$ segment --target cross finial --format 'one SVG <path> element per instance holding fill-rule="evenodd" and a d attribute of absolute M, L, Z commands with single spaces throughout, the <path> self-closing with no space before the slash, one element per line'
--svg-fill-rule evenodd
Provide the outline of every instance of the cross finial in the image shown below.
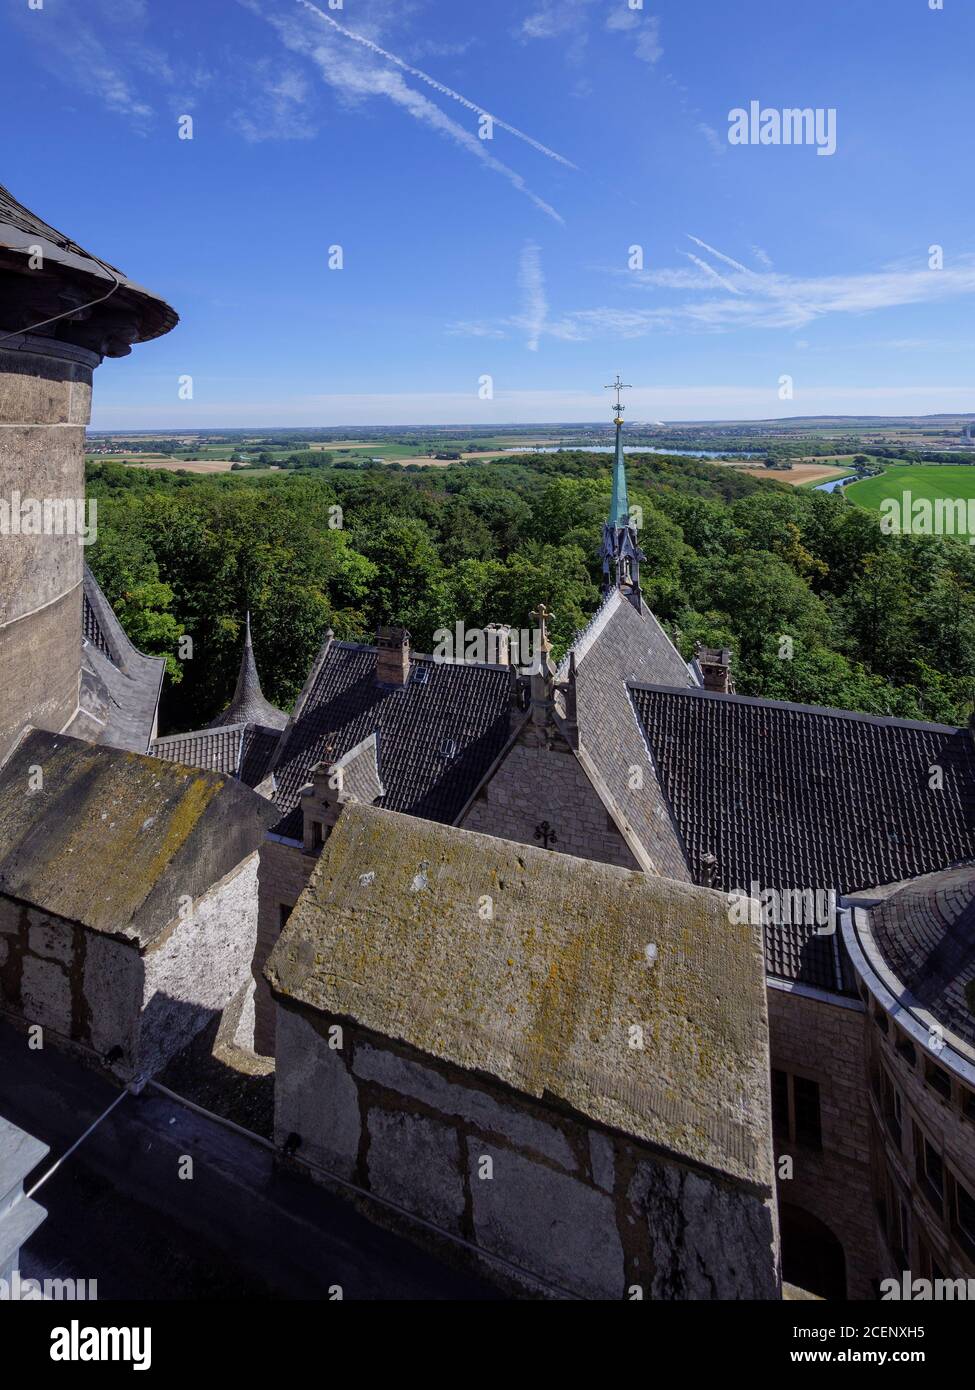
<path fill-rule="evenodd" d="M 530 616 L 536 619 L 539 632 L 540 649 L 544 652 L 550 651 L 551 647 L 547 631 L 547 622 L 555 615 L 549 611 L 544 603 L 540 603 L 536 609 L 531 612 Z"/>
<path fill-rule="evenodd" d="M 625 389 L 632 389 L 631 385 L 623 383 L 620 374 L 617 373 L 615 382 L 605 387 L 607 389 L 616 391 L 617 397 L 616 407 L 618 416 L 626 409 L 621 402 L 621 392 Z"/>

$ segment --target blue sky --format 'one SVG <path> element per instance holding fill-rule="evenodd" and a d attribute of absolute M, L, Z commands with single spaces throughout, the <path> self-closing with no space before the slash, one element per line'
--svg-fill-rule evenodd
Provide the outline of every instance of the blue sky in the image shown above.
<path fill-rule="evenodd" d="M 975 411 L 975 229 L 973 179 L 975 5 L 962 0 L 826 0 L 801 5 L 747 0 L 342 0 L 166 0 L 23 0 L 0 0 L 4 39 L 0 61 L 8 118 L 1 182 L 43 217 L 172 302 L 183 320 L 172 334 L 98 370 L 94 428 L 524 422 L 603 418 L 609 397 L 600 389 L 619 370 L 630 383 L 628 419 L 661 420 Z M 836 153 L 821 156 L 815 145 L 729 144 L 730 112 L 759 107 L 835 110 Z M 179 400 L 180 377 L 193 377 L 193 400 Z M 180 117 L 193 117 L 193 139 L 179 139 Z M 328 269 L 331 246 L 342 246 L 343 268 Z M 931 268 L 929 247 L 943 247 L 943 268 Z M 780 399 L 781 378 L 792 377 L 793 399 Z M 480 397 L 481 378 L 492 378 L 493 399 Z"/>

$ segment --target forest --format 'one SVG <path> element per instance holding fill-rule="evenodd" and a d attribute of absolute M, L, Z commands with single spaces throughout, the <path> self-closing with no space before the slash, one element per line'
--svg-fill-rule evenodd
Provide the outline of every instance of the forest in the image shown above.
<path fill-rule="evenodd" d="M 563 652 L 600 603 L 599 543 L 610 496 L 610 456 L 568 452 L 407 471 L 399 467 L 292 469 L 279 475 L 195 476 L 94 462 L 87 466 L 88 495 L 98 499 L 98 538 L 86 558 L 137 647 L 168 659 L 160 732 L 200 727 L 221 711 L 233 692 L 248 609 L 264 693 L 284 709 L 294 704 L 327 627 L 341 639 L 370 641 L 380 622 L 404 622 L 417 650 L 430 652 L 436 628 L 504 622 L 523 628 L 540 600 L 552 610 L 556 653 Z M 686 657 L 698 641 L 732 648 L 738 693 L 955 724 L 968 720 L 975 696 L 975 548 L 953 538 L 883 535 L 878 517 L 842 495 L 800 490 L 694 459 L 633 455 L 627 458 L 631 503 L 643 508 L 644 596 Z"/>

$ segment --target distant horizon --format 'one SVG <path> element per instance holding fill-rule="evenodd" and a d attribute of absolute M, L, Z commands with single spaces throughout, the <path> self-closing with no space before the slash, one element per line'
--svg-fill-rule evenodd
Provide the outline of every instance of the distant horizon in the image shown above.
<path fill-rule="evenodd" d="M 477 422 L 456 420 L 443 423 L 435 421 L 386 423 L 296 424 L 242 424 L 117 427 L 111 429 L 87 427 L 86 436 L 177 434 L 188 435 L 237 432 L 276 433 L 337 433 L 344 430 L 371 430 L 415 432 L 425 430 L 445 431 L 454 430 L 498 433 L 508 429 L 517 430 L 534 429 L 552 432 L 565 429 L 613 431 L 612 420 L 557 420 Z M 704 429 L 709 427 L 823 424 L 830 421 L 890 423 L 921 421 L 975 421 L 975 412 L 939 413 L 897 415 L 825 414 L 773 417 L 717 417 L 709 419 L 675 419 L 652 421 L 626 420 L 624 428 L 645 430 Z"/>

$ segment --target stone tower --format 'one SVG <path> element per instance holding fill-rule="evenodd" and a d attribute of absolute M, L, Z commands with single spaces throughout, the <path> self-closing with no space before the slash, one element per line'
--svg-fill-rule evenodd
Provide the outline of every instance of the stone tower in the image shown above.
<path fill-rule="evenodd" d="M 58 733 L 73 719 L 79 704 L 83 576 L 91 516 L 84 503 L 84 431 L 89 420 L 93 371 L 106 356 L 125 356 L 134 344 L 166 334 L 179 320 L 170 307 L 36 217 L 0 187 L 0 764 L 28 724 Z"/>

